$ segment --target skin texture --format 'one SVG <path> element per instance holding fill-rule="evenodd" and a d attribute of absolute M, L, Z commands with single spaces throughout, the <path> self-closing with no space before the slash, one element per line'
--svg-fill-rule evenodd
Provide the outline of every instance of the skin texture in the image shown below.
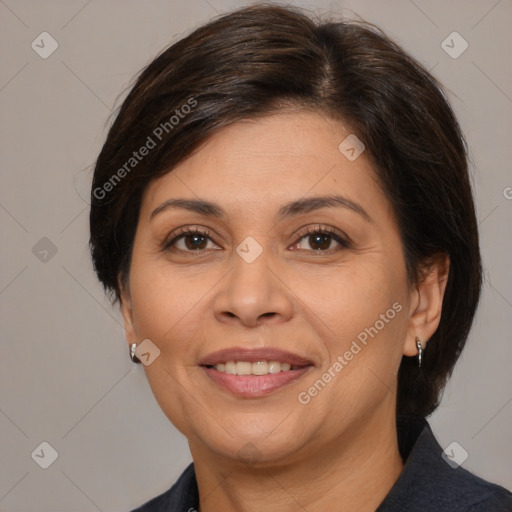
<path fill-rule="evenodd" d="M 188 439 L 198 481 L 201 512 L 219 511 L 375 510 L 399 476 L 403 466 L 397 447 L 395 419 L 396 380 L 401 357 L 417 355 L 415 339 L 428 340 L 438 326 L 448 269 L 447 257 L 428 267 L 425 279 L 415 286 L 408 282 L 398 227 L 389 202 L 379 185 L 365 153 L 350 162 L 337 148 L 351 131 L 334 120 L 309 112 L 280 113 L 253 121 L 242 121 L 217 133 L 200 149 L 167 174 L 151 183 L 144 193 L 128 282 L 121 304 L 128 344 L 149 338 L 160 350 L 160 356 L 144 370 L 155 396 L 164 413 Z M 304 356 L 315 364 L 302 378 L 266 396 L 253 398 L 235 396 L 214 385 L 197 362 L 211 352 L 232 347 L 275 347 Z M 401 309 L 307 405 L 298 401 L 299 392 L 307 391 L 350 346 L 360 333 L 374 324 L 397 302 Z M 363 207 L 371 220 L 348 208 L 324 208 L 279 220 L 276 213 L 283 204 L 302 198 L 337 194 Z M 174 198 L 201 199 L 213 201 L 227 212 L 223 220 L 180 209 L 165 209 L 150 219 L 151 212 L 166 201 Z M 195 250 L 190 237 L 180 239 L 166 249 L 162 248 L 183 225 L 209 232 L 209 238 L 199 239 L 200 251 Z M 264 251 L 253 263 L 246 263 L 235 250 L 248 235 L 255 239 Z M 332 228 L 352 239 L 347 248 L 328 236 L 323 242 L 303 232 L 305 228 Z M 240 455 L 253 453 L 250 463 Z"/>

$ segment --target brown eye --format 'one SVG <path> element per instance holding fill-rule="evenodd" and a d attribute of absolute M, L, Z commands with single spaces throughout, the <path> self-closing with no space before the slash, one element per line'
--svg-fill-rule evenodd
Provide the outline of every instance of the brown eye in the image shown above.
<path fill-rule="evenodd" d="M 342 248 L 346 248 L 350 245 L 346 239 L 336 232 L 330 229 L 320 228 L 311 229 L 310 227 L 301 237 L 295 245 L 299 246 L 302 240 L 306 240 L 307 247 L 299 247 L 302 250 L 308 250 L 308 247 L 316 252 L 327 252 L 332 250 L 332 245 L 333 241 L 338 244 L 339 248 L 334 250 L 339 250 Z"/>
<path fill-rule="evenodd" d="M 204 241 L 207 239 L 204 235 L 198 234 L 192 235 L 191 233 L 187 235 L 183 235 L 179 238 L 182 238 L 187 249 L 192 250 L 198 250 L 205 249 L 207 244 L 208 243 Z"/>
<path fill-rule="evenodd" d="M 315 250 L 325 250 L 329 249 L 332 241 L 332 236 L 325 234 L 320 233 L 312 235 L 308 235 L 309 243 L 310 247 Z"/>
<path fill-rule="evenodd" d="M 187 228 L 182 229 L 180 232 L 169 241 L 164 243 L 163 250 L 174 250 L 186 252 L 197 252 L 207 250 L 209 241 L 213 243 L 210 237 L 210 233 L 206 231 L 202 231 L 196 228 Z"/>

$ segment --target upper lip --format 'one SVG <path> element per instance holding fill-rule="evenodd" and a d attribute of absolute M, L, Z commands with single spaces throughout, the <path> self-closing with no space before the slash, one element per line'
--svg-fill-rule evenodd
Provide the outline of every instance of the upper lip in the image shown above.
<path fill-rule="evenodd" d="M 205 356 L 199 361 L 199 365 L 208 366 L 213 366 L 220 363 L 225 363 L 229 361 L 238 361 L 255 362 L 264 360 L 271 361 L 277 361 L 283 363 L 287 363 L 293 366 L 305 366 L 313 364 L 311 361 L 297 354 L 290 352 L 274 348 L 261 348 L 249 349 L 237 347 L 233 347 L 213 352 Z"/>

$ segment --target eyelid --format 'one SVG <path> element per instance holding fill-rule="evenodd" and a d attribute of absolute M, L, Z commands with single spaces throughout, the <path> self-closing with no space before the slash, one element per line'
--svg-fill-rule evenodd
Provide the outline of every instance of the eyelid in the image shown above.
<path fill-rule="evenodd" d="M 212 237 L 212 233 L 209 229 L 196 225 L 186 225 L 178 228 L 174 230 L 168 235 L 165 238 L 161 245 L 164 251 L 170 247 L 171 243 L 176 242 L 178 238 L 188 234 L 196 234 L 198 233 L 208 238 L 213 242 L 218 245 Z M 186 251 L 189 252 L 194 252 L 192 251 Z"/>
<path fill-rule="evenodd" d="M 301 240 L 309 235 L 317 234 L 317 233 L 329 235 L 341 246 L 347 248 L 351 246 L 352 242 L 351 238 L 342 231 L 331 226 L 319 224 L 309 225 L 301 229 L 294 237 L 295 240 L 292 245 L 298 244 Z M 197 225 L 187 225 L 176 229 L 166 237 L 162 244 L 162 250 L 165 251 L 169 249 L 173 243 L 185 235 L 190 234 L 201 234 L 217 245 L 219 245 L 212 236 L 211 230 Z M 322 251 L 305 251 L 329 254 L 333 249 Z M 203 253 L 207 250 L 199 250 L 197 251 L 183 251 L 191 253 Z"/>
<path fill-rule="evenodd" d="M 296 235 L 296 242 L 292 245 L 297 245 L 302 239 L 315 234 L 328 235 L 332 240 L 338 244 L 338 247 L 334 247 L 326 250 L 313 250 L 295 249 L 298 251 L 309 253 L 317 256 L 328 255 L 338 252 L 343 249 L 353 249 L 353 244 L 352 239 L 342 231 L 331 226 L 317 224 L 312 226 L 310 225 Z"/>
<path fill-rule="evenodd" d="M 347 244 L 353 243 L 351 239 L 347 234 L 340 230 L 331 226 L 318 224 L 308 226 L 299 232 L 296 236 L 298 237 L 298 241 L 304 237 L 310 234 L 314 234 L 318 232 L 331 235 L 334 237 L 340 238 Z"/>

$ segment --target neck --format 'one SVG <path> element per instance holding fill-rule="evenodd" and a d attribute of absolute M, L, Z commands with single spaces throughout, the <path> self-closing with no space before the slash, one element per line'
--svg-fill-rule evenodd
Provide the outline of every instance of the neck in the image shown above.
<path fill-rule="evenodd" d="M 200 512 L 215 512 L 219 510 L 243 512 L 257 510 L 269 512 L 293 512 L 300 510 L 318 512 L 326 510 L 372 512 L 378 507 L 396 481 L 404 466 L 398 450 L 395 415 L 385 417 L 374 417 L 367 419 L 351 431 L 319 449 L 315 448 L 308 456 L 291 464 L 273 464 L 253 466 L 230 460 L 219 460 L 218 455 L 214 456 L 194 445 L 190 445 L 194 463 L 200 498 Z"/>

